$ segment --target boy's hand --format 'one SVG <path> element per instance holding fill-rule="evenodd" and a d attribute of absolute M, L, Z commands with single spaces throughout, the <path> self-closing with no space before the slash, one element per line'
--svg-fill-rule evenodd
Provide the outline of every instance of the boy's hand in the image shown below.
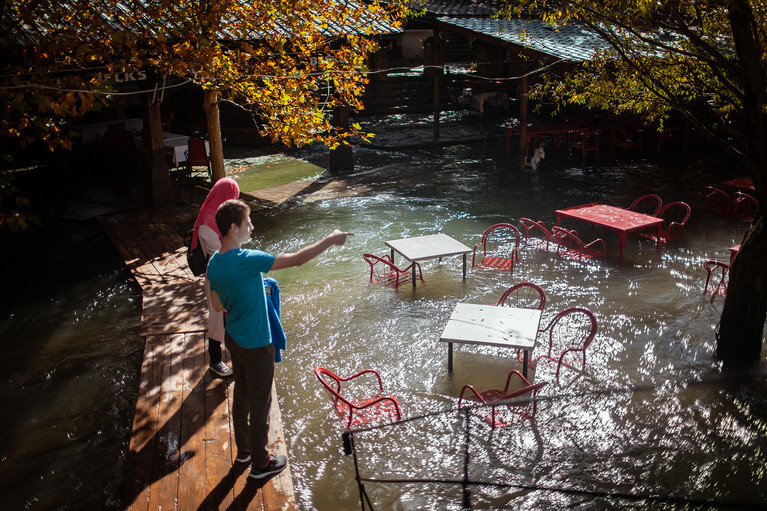
<path fill-rule="evenodd" d="M 335 229 L 328 237 L 333 245 L 344 245 L 348 236 L 353 236 L 354 234 L 350 232 L 346 232 Z"/>

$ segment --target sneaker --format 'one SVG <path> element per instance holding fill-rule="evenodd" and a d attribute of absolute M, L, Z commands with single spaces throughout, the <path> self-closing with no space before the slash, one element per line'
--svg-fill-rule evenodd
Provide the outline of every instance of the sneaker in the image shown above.
<path fill-rule="evenodd" d="M 251 455 L 250 451 L 246 451 L 242 452 L 239 452 L 235 458 L 235 462 L 242 463 L 246 463 L 250 461 L 251 459 Z"/>
<path fill-rule="evenodd" d="M 261 468 L 254 466 L 252 466 L 248 477 L 259 480 L 267 478 L 270 476 L 275 475 L 283 471 L 287 465 L 287 460 L 286 456 L 280 455 L 278 456 L 270 455 L 269 460 L 265 466 Z"/>
<path fill-rule="evenodd" d="M 234 371 L 223 362 L 219 362 L 216 364 L 210 364 L 209 369 L 218 375 L 223 377 L 231 375 Z"/>

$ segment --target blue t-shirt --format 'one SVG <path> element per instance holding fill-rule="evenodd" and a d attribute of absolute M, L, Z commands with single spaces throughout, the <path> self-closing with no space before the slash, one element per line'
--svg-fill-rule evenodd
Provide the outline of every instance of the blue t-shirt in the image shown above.
<path fill-rule="evenodd" d="M 210 282 L 210 288 L 217 293 L 226 311 L 226 331 L 241 347 L 251 349 L 265 346 L 271 343 L 271 336 L 263 277 L 263 273 L 269 271 L 273 265 L 276 256 L 259 250 L 243 249 L 232 249 L 222 253 L 216 252 L 210 258 L 207 269 L 207 276 Z"/>

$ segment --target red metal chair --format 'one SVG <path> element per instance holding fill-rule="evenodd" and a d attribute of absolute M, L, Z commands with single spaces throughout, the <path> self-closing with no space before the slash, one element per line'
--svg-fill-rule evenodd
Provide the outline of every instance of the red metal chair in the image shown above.
<path fill-rule="evenodd" d="M 704 286 L 704 294 L 709 292 L 715 295 L 725 296 L 728 283 L 728 274 L 730 266 L 726 263 L 714 260 L 708 260 L 704 262 L 704 267 L 707 273 L 706 280 Z M 713 287 L 709 287 L 710 283 Z M 718 269 L 718 275 L 716 273 Z"/>
<path fill-rule="evenodd" d="M 507 223 L 498 223 L 490 227 L 483 233 L 481 241 L 474 246 L 472 257 L 472 267 L 477 267 L 500 270 L 508 270 L 513 275 L 514 263 L 519 261 L 518 252 L 521 235 L 520 231 L 515 227 Z M 480 246 L 482 247 L 482 259 L 479 263 L 476 260 L 477 251 Z M 498 255 L 488 255 L 488 248 L 493 252 L 505 252 Z M 513 247 L 509 251 L 508 246 L 513 241 Z"/>
<path fill-rule="evenodd" d="M 169 126 L 174 116 L 173 111 L 167 108 L 163 107 L 161 110 L 161 125 L 162 131 L 166 132 L 170 132 Z"/>
<path fill-rule="evenodd" d="M 588 243 L 583 242 L 578 235 L 577 231 L 563 228 L 558 226 L 554 226 L 551 232 L 557 238 L 559 247 L 558 254 L 563 255 L 572 259 L 579 261 L 596 257 L 606 257 L 606 246 L 603 239 L 598 238 Z"/>
<path fill-rule="evenodd" d="M 585 161 L 587 153 L 594 152 L 597 159 L 599 159 L 599 149 L 601 130 L 597 129 L 598 130 L 585 130 L 578 134 L 571 140 L 568 143 L 569 149 L 581 152 L 582 161 Z"/>
<path fill-rule="evenodd" d="M 527 218 L 520 218 L 520 222 L 525 232 L 526 244 L 544 250 L 548 251 L 552 242 L 556 249 L 562 241 L 546 228 L 544 222 L 540 221 L 534 221 Z"/>
<path fill-rule="evenodd" d="M 359 427 L 374 421 L 393 421 L 401 419 L 401 410 L 395 395 L 383 395 L 383 387 L 380 375 L 377 371 L 370 369 L 364 370 L 349 377 L 345 378 L 340 377 L 328 369 L 317 366 L 314 371 L 316 376 L 327 392 L 339 417 L 345 421 L 347 430 L 353 426 Z M 357 399 L 342 395 L 347 392 L 349 385 L 342 389 L 342 384 L 352 382 L 358 386 L 364 386 L 360 381 L 354 381 L 359 377 L 367 374 L 375 376 L 378 385 L 376 393 Z"/>
<path fill-rule="evenodd" d="M 661 228 L 660 239 L 653 233 L 647 232 L 640 233 L 643 237 L 665 243 L 673 239 L 684 237 L 684 226 L 689 219 L 691 212 L 690 206 L 683 202 L 672 202 L 662 208 L 657 217 L 662 218 L 664 222 Z"/>
<path fill-rule="evenodd" d="M 739 191 L 734 194 L 733 208 L 732 211 L 733 216 L 749 220 L 753 220 L 754 217 L 758 208 L 758 201 L 750 195 Z"/>
<path fill-rule="evenodd" d="M 718 188 L 711 186 L 704 186 L 701 190 L 703 197 L 703 208 L 720 214 L 729 215 L 732 204 L 730 197 L 726 192 Z"/>
<path fill-rule="evenodd" d="M 414 264 L 417 271 L 416 278 L 422 281 L 423 279 L 420 265 L 416 262 L 403 269 L 401 269 L 394 265 L 388 255 L 378 256 L 370 253 L 366 253 L 362 256 L 370 266 L 370 281 L 379 283 L 385 286 L 397 288 L 405 283 L 412 282 Z"/>
<path fill-rule="evenodd" d="M 521 308 L 529 308 L 533 309 L 544 310 L 546 299 L 545 291 L 539 286 L 530 282 L 521 282 L 510 287 L 504 292 L 496 304 L 496 306 L 511 305 Z M 521 350 L 517 350 L 517 357 L 521 363 L 523 359 Z"/>
<path fill-rule="evenodd" d="M 574 368 L 565 362 L 566 355 L 573 353 L 581 353 L 582 363 L 584 370 L 586 363 L 586 350 L 594 338 L 597 330 L 597 321 L 593 313 L 587 309 L 577 307 L 566 309 L 558 313 L 545 328 L 539 331 L 543 333 L 548 332 L 548 350 L 546 354 L 536 357 L 531 365 L 536 366 L 539 359 L 546 359 L 557 363 L 556 377 L 558 380 L 561 367 Z"/>
<path fill-rule="evenodd" d="M 640 129 L 629 131 L 621 127 L 612 125 L 614 126 L 609 126 L 611 134 L 611 143 L 610 147 L 611 151 L 611 157 L 613 157 L 615 147 L 620 147 L 622 152 L 621 157 L 625 159 L 627 149 L 632 148 L 638 148 L 641 154 L 643 151 L 642 129 Z"/>
<path fill-rule="evenodd" d="M 661 198 L 655 194 L 646 194 L 636 199 L 628 208 L 629 210 L 653 216 L 657 216 L 663 206 Z"/>
<path fill-rule="evenodd" d="M 196 137 L 190 137 L 188 141 L 188 148 L 185 153 L 187 160 L 187 173 L 190 177 L 192 174 L 192 168 L 198 166 L 206 166 L 208 177 L 211 177 L 211 170 L 210 161 L 205 144 L 205 142 L 202 138 Z"/>
<path fill-rule="evenodd" d="M 459 399 L 458 408 L 462 406 L 465 394 L 470 393 L 466 399 L 471 399 L 480 403 L 490 405 L 490 414 L 485 407 L 478 408 L 478 414 L 491 424 L 492 429 L 516 423 L 534 417 L 537 407 L 535 398 L 538 390 L 547 384 L 547 382 L 532 384 L 518 371 L 512 370 L 508 375 L 504 389 L 491 389 L 480 393 L 471 385 L 466 385 L 462 388 Z M 523 386 L 516 390 L 510 391 L 511 381 L 516 374 Z M 496 409 L 502 406 L 508 413 L 499 418 Z"/>
<path fill-rule="evenodd" d="M 504 292 L 496 304 L 498 306 L 502 306 L 508 303 L 520 308 L 529 308 L 543 310 L 546 302 L 546 296 L 544 290 L 539 286 L 530 282 L 521 282 L 510 287 Z"/>

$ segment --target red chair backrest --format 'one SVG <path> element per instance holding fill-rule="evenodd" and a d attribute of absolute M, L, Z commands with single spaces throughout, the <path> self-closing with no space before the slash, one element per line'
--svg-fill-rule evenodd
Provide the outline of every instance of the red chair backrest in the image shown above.
<path fill-rule="evenodd" d="M 208 161 L 207 151 L 206 150 L 204 140 L 200 138 L 193 137 L 188 139 L 188 159 L 191 165 L 199 164 L 200 165 L 207 165 Z"/>
<path fill-rule="evenodd" d="M 483 233 L 481 242 L 483 246 L 483 249 L 486 249 L 491 234 L 495 231 L 501 229 L 507 229 L 511 231 L 511 235 L 514 239 L 515 244 L 515 248 L 518 248 L 521 236 L 520 232 L 517 228 L 510 224 L 506 223 L 499 223 L 493 225 L 487 229 Z"/>
<path fill-rule="evenodd" d="M 552 237 L 551 233 L 545 226 L 544 222 L 538 221 L 534 221 L 530 219 L 526 218 L 520 218 L 520 222 L 525 230 L 525 236 L 529 239 L 531 235 L 531 231 L 534 234 L 536 230 L 540 232 L 541 237 L 544 239 L 549 239 Z"/>
<path fill-rule="evenodd" d="M 638 198 L 630 205 L 628 209 L 639 213 L 647 214 L 656 217 L 662 208 L 662 200 L 657 194 L 646 194 Z"/>
<path fill-rule="evenodd" d="M 341 390 L 341 385 L 342 379 L 331 371 L 319 366 L 315 368 L 315 375 L 328 392 L 335 404 L 336 401 L 341 401 L 351 407 L 352 403 L 350 402 L 340 394 Z"/>
<path fill-rule="evenodd" d="M 388 256 L 379 256 L 372 254 L 368 253 L 364 253 L 363 257 L 370 266 L 371 270 L 371 280 L 373 276 L 374 266 L 379 263 L 380 263 L 389 268 L 389 271 L 395 271 L 399 273 L 404 273 L 402 270 L 392 263 Z"/>
<path fill-rule="evenodd" d="M 597 322 L 593 313 L 587 309 L 578 307 L 565 309 L 557 314 L 557 315 L 542 331 L 549 330 L 549 357 L 554 346 L 555 338 L 559 349 L 572 348 L 586 349 L 590 344 L 595 336 L 597 329 Z"/>
<path fill-rule="evenodd" d="M 522 308 L 534 308 L 540 310 L 544 309 L 546 301 L 546 296 L 544 290 L 539 286 L 530 282 L 521 282 L 507 289 L 500 298 L 496 305 L 500 306 L 504 305 L 509 298 L 513 296 L 512 301 Z M 526 304 L 531 304 L 536 301 L 538 302 L 532 307 L 526 307 Z"/>
<path fill-rule="evenodd" d="M 722 190 L 711 186 L 704 186 L 701 190 L 704 199 L 703 206 L 706 209 L 727 214 L 729 214 L 731 204 L 731 200 L 728 194 Z"/>
<path fill-rule="evenodd" d="M 758 202 L 755 198 L 748 194 L 738 191 L 735 195 L 733 215 L 739 218 L 753 220 L 754 217 L 758 208 Z"/>
<path fill-rule="evenodd" d="M 657 216 L 664 219 L 667 228 L 672 223 L 685 224 L 691 215 L 691 209 L 689 205 L 683 202 L 672 202 L 663 207 Z"/>

